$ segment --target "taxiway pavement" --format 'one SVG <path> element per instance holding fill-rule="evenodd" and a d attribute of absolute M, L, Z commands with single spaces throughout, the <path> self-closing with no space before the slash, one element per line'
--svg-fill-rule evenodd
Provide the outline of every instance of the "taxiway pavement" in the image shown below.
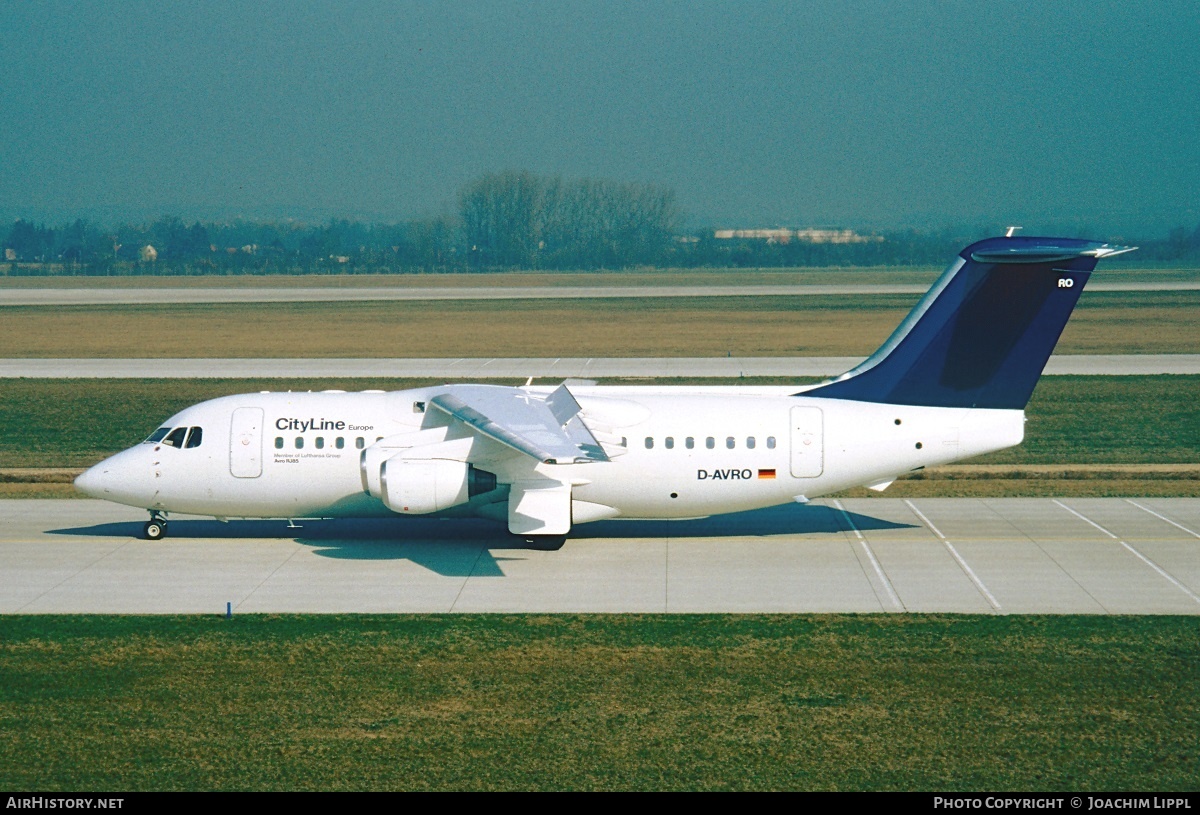
<path fill-rule="evenodd" d="M 693 521 L 610 521 L 578 526 L 559 551 L 530 550 L 493 523 L 449 520 L 307 521 L 292 529 L 284 521 L 218 521 L 173 516 L 167 538 L 156 543 L 138 539 L 145 512 L 94 500 L 0 500 L 0 613 L 225 613 L 228 602 L 233 613 L 602 612 L 888 612 L 1111 614 L 1200 614 L 1200 498 L 872 499 L 818 501 Z"/>

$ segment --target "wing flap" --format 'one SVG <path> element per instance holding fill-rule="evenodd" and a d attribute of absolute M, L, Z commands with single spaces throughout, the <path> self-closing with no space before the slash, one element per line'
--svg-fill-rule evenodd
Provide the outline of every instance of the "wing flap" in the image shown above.
<path fill-rule="evenodd" d="M 578 419 L 579 405 L 564 384 L 547 397 L 520 388 L 483 385 L 454 385 L 430 399 L 429 405 L 466 424 L 482 435 L 545 463 L 562 464 L 609 460 L 602 447 L 584 424 Z"/>

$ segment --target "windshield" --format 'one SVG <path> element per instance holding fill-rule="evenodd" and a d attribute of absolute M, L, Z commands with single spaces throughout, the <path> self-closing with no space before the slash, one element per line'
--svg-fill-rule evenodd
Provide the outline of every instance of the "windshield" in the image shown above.
<path fill-rule="evenodd" d="M 153 432 L 145 441 L 145 443 L 154 443 L 163 439 L 171 429 L 170 427 L 161 427 Z"/>

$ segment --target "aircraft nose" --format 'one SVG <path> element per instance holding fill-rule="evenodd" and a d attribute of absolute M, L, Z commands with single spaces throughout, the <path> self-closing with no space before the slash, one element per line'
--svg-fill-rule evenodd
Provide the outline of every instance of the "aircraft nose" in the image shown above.
<path fill-rule="evenodd" d="M 147 458 L 144 450 L 139 446 L 119 453 L 96 464 L 77 477 L 74 484 L 82 492 L 91 497 L 139 507 L 152 507 L 158 495 L 157 475 L 151 460 Z"/>
<path fill-rule="evenodd" d="M 98 498 L 104 498 L 104 486 L 106 471 L 104 467 L 104 461 L 87 469 L 74 480 L 75 487 L 88 496 Z"/>

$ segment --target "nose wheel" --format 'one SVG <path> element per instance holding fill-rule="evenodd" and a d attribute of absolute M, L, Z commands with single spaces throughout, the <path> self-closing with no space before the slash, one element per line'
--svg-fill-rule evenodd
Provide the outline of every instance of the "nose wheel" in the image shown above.
<path fill-rule="evenodd" d="M 165 519 L 159 516 L 152 516 L 150 520 L 144 525 L 143 530 L 144 537 L 148 540 L 155 541 L 159 540 L 166 536 L 167 530 L 167 524 Z"/>

